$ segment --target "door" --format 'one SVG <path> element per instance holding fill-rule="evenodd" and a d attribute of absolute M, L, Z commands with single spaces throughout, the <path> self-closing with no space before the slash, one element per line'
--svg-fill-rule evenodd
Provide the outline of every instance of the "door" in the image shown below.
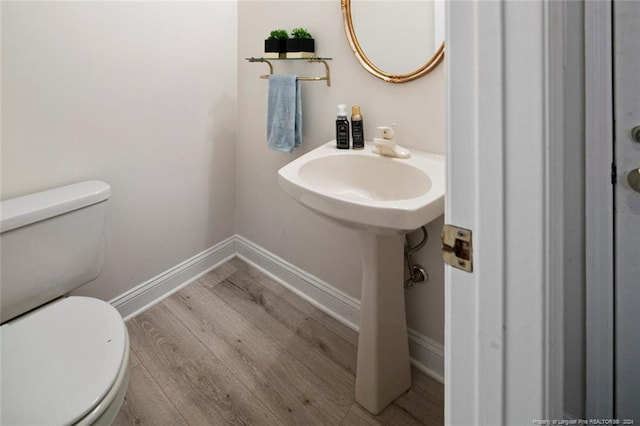
<path fill-rule="evenodd" d="M 562 290 L 562 186 L 549 183 L 562 181 L 563 172 L 561 150 L 563 146 L 562 97 L 563 43 L 550 43 L 546 41 L 563 39 L 563 3 L 551 0 L 525 2 L 505 1 L 447 1 L 446 61 L 448 92 L 447 185 L 445 199 L 445 222 L 471 231 L 472 272 L 466 272 L 447 265 L 445 274 L 445 424 L 513 425 L 562 418 Z"/>
<path fill-rule="evenodd" d="M 615 353 L 615 417 L 619 419 L 633 419 L 640 423 L 640 406 L 638 402 L 640 393 L 640 170 L 640 126 L 636 129 L 637 135 L 633 135 L 633 128 L 640 125 L 640 26 L 640 1 L 614 1 L 614 106 L 615 158 L 617 177 L 615 188 Z"/>

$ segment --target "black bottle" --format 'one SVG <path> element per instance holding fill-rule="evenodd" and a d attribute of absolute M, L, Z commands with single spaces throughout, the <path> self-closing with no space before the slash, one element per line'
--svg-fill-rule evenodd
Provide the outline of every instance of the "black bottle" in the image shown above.
<path fill-rule="evenodd" d="M 347 119 L 346 105 L 340 104 L 338 107 L 338 114 L 336 122 L 336 145 L 338 149 L 349 149 L 350 146 L 349 141 L 350 137 L 349 130 L 349 122 Z"/>
<path fill-rule="evenodd" d="M 359 106 L 352 106 L 351 126 L 352 132 L 352 149 L 364 149 L 365 144 L 364 144 L 363 121 Z"/>

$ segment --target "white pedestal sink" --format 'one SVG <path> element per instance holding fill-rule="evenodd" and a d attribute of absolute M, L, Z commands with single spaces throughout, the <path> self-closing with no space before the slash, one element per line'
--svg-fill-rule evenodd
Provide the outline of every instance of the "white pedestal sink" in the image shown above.
<path fill-rule="evenodd" d="M 363 261 L 363 278 L 361 294 L 360 322 L 356 379 L 356 400 L 371 413 L 377 414 L 411 386 L 410 367 L 404 300 L 404 234 L 423 226 L 444 213 L 444 157 L 413 150 L 410 159 L 385 158 L 371 152 L 371 144 L 367 143 L 364 150 L 337 150 L 333 140 L 298 158 L 279 170 L 279 182 L 282 189 L 295 200 L 316 213 L 335 223 L 358 231 Z"/>

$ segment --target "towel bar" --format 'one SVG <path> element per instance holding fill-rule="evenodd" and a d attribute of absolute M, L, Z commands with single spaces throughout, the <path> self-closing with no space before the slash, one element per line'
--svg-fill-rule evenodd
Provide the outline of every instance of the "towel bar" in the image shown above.
<path fill-rule="evenodd" d="M 262 58 L 251 57 L 245 59 L 250 62 L 262 62 L 266 63 L 269 67 L 269 74 L 260 76 L 261 79 L 268 79 L 273 73 L 273 66 L 270 61 L 278 60 L 291 61 L 300 60 L 304 60 L 310 63 L 323 63 L 325 67 L 325 77 L 298 77 L 298 80 L 303 81 L 326 81 L 327 86 L 330 86 L 330 69 L 328 64 L 326 61 L 333 59 L 331 58 Z"/>

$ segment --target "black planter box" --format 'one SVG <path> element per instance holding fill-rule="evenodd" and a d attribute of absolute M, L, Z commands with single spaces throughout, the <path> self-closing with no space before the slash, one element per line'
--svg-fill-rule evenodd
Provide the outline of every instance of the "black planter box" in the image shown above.
<path fill-rule="evenodd" d="M 287 40 L 277 39 L 266 39 L 264 49 L 265 54 L 264 55 L 265 58 L 285 58 L 286 54 Z"/>
<path fill-rule="evenodd" d="M 286 58 L 307 58 L 314 57 L 315 47 L 315 39 L 294 38 L 286 40 Z"/>

